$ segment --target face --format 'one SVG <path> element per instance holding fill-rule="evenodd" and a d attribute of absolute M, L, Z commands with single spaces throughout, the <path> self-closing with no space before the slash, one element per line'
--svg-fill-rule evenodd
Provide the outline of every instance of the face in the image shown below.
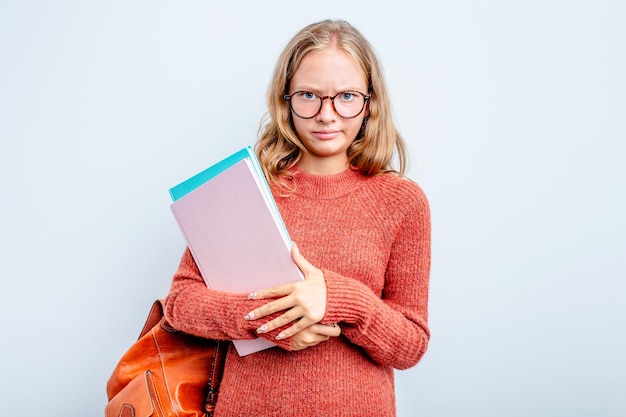
<path fill-rule="evenodd" d="M 325 175 L 338 173 L 346 169 L 349 165 L 347 150 L 355 139 L 363 122 L 367 108 L 356 117 L 349 119 L 342 118 L 334 110 L 330 99 L 325 99 L 321 109 L 315 117 L 308 119 L 303 119 L 292 113 L 293 122 L 296 132 L 306 149 L 299 163 L 300 168 L 311 173 Z M 330 48 L 319 51 L 308 53 L 302 60 L 291 81 L 289 94 L 299 91 L 306 91 L 314 93 L 320 96 L 332 96 L 345 91 L 357 91 L 367 95 L 367 81 L 356 61 L 345 52 L 335 48 Z"/>

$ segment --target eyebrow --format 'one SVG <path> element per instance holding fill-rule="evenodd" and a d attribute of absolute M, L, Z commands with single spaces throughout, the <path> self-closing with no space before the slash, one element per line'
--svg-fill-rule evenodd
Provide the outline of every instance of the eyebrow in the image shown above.
<path fill-rule="evenodd" d="M 322 96 L 325 95 L 321 90 L 316 88 L 310 87 L 294 87 L 293 92 L 301 91 L 305 91 L 315 93 Z M 347 87 L 339 89 L 338 89 L 335 94 L 328 94 L 330 95 L 334 95 L 343 92 L 355 91 L 358 92 L 365 94 L 367 94 L 367 88 L 365 89 L 365 93 L 360 88 L 352 87 Z"/>

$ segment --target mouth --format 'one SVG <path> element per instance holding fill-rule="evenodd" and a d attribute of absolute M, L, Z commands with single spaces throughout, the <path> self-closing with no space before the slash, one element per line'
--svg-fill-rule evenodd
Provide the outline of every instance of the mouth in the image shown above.
<path fill-rule="evenodd" d="M 313 135 L 319 139 L 324 140 L 328 140 L 336 138 L 340 133 L 340 131 L 330 130 L 321 130 L 319 131 L 315 131 L 314 130 Z"/>

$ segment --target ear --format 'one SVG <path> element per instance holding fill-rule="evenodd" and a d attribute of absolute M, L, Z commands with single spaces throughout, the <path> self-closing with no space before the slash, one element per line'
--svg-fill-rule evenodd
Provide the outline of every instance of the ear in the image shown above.
<path fill-rule="evenodd" d="M 355 139 L 356 140 L 358 140 L 362 138 L 365 132 L 366 127 L 368 122 L 368 119 L 369 111 L 368 111 L 362 122 L 362 124 L 358 133 Z"/>
<path fill-rule="evenodd" d="M 372 104 L 372 86 L 370 85 L 367 89 L 367 93 L 369 96 L 369 98 L 365 104 L 365 119 L 367 120 L 368 117 L 370 117 L 370 104 Z"/>
<path fill-rule="evenodd" d="M 369 98 L 366 103 L 365 114 L 365 119 L 367 119 L 370 115 L 370 105 L 372 101 L 373 91 L 373 87 L 371 83 L 371 81 L 368 87 L 368 94 Z"/>

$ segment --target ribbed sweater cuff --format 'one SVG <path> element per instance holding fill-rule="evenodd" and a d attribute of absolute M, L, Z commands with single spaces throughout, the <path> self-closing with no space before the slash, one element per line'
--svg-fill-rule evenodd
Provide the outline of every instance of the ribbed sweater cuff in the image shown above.
<path fill-rule="evenodd" d="M 372 309 L 371 301 L 373 294 L 371 290 L 366 286 L 353 279 L 347 278 L 330 270 L 323 270 L 327 288 L 327 303 L 326 312 L 321 324 L 329 324 L 341 322 L 352 324 L 358 324 Z"/>

